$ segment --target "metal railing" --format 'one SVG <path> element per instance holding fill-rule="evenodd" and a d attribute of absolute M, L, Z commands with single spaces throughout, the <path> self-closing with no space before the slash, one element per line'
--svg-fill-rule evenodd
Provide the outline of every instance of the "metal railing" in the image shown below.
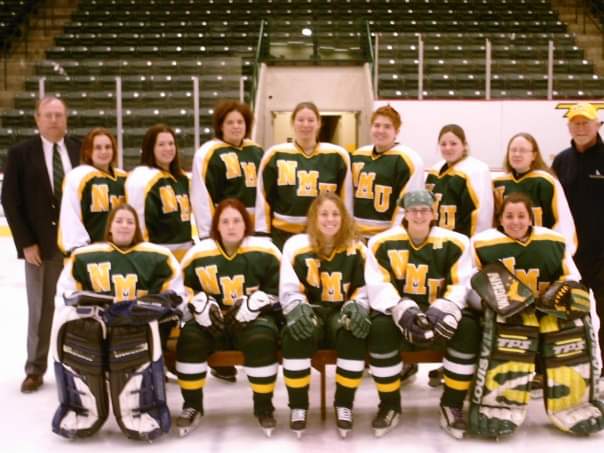
<path fill-rule="evenodd" d="M 461 73 L 465 76 L 475 76 L 475 80 L 484 77 L 483 98 L 489 101 L 492 97 L 493 91 L 493 82 L 502 77 L 494 72 L 494 64 L 503 64 L 507 61 L 519 67 L 517 75 L 521 81 L 524 76 L 529 87 L 528 78 L 539 79 L 539 95 L 529 96 L 551 99 L 557 96 L 553 82 L 562 79 L 562 74 L 555 73 L 556 63 L 560 68 L 565 64 L 572 65 L 564 57 L 556 54 L 558 50 L 554 41 L 553 36 L 541 47 L 521 44 L 518 48 L 532 49 L 535 57 L 525 55 L 524 60 L 514 55 L 513 50 L 505 50 L 510 54 L 502 58 L 501 52 L 506 46 L 499 44 L 495 49 L 491 39 L 487 36 L 481 44 L 474 43 L 474 55 L 477 48 L 484 48 L 482 60 L 483 64 L 482 70 L 476 67 L 477 57 L 472 58 L 462 55 L 463 45 L 451 46 L 460 48 L 459 55 L 454 57 L 444 56 L 432 56 L 431 60 L 426 57 L 427 42 L 432 38 L 443 39 L 440 33 L 429 34 L 425 33 L 408 34 L 407 39 L 404 43 L 399 33 L 374 33 L 374 48 L 373 53 L 376 57 L 373 77 L 375 98 L 379 97 L 381 71 L 380 64 L 393 64 L 396 70 L 391 72 L 393 79 L 400 80 L 402 85 L 405 74 L 411 74 L 411 65 L 415 65 L 417 70 L 417 85 L 413 84 L 412 92 L 416 86 L 417 92 L 416 98 L 420 100 L 426 97 L 425 87 L 431 76 L 440 75 L 441 71 L 428 70 L 427 62 L 431 61 L 433 67 L 436 60 L 445 68 L 448 59 L 454 60 L 473 61 L 465 68 L 461 68 Z M 536 62 L 541 56 L 543 68 L 541 73 L 533 71 L 530 76 L 522 73 L 522 62 L 532 61 Z M 386 55 L 396 54 L 396 45 L 405 46 L 404 55 L 399 59 L 404 62 L 406 71 L 401 73 L 395 57 L 390 58 Z M 442 73 L 445 78 L 449 77 L 452 88 L 456 73 L 447 74 L 444 69 Z M 595 80 L 600 80 L 597 74 L 590 72 L 589 77 Z M 429 46 L 431 50 L 440 47 L 434 43 L 443 41 L 435 41 Z M 565 71 L 568 78 L 572 80 L 574 73 Z M 591 65 L 588 61 L 581 57 L 581 64 Z M 404 97 L 409 97 L 410 90 L 406 90 Z M 573 46 L 573 52 L 580 52 L 577 47 Z M 498 53 L 497 58 L 493 58 L 496 49 Z M 586 73 L 573 66 L 579 72 Z M 558 51 L 563 55 L 562 48 Z M 511 43 L 508 48 L 514 47 Z M 601 87 L 604 89 L 604 80 Z M 475 100 L 478 96 L 472 96 Z"/>
<path fill-rule="evenodd" d="M 266 21 L 263 19 L 260 23 L 259 32 L 256 50 L 255 55 L 255 62 L 254 66 L 252 80 L 251 82 L 250 105 L 253 111 L 254 108 L 255 100 L 258 87 L 258 83 L 260 63 L 263 53 L 263 48 L 265 41 L 264 37 L 265 29 L 265 25 Z"/>
<path fill-rule="evenodd" d="M 135 127 L 126 128 L 124 124 L 126 118 L 132 118 L 136 113 L 136 109 L 153 110 L 157 115 L 157 119 L 151 120 L 146 127 L 151 126 L 155 122 L 171 122 L 165 120 L 163 116 L 165 109 L 165 102 L 160 105 L 154 105 L 151 99 L 147 108 L 133 106 L 132 89 L 129 93 L 129 97 L 125 99 L 124 80 L 123 76 L 115 76 L 113 94 L 105 89 L 104 93 L 114 99 L 115 110 L 109 108 L 108 103 L 103 103 L 104 107 L 96 107 L 95 110 L 103 110 L 104 114 L 111 117 L 115 114 L 115 125 L 103 124 L 103 126 L 115 131 L 118 149 L 118 166 L 124 169 L 124 150 L 133 146 L 126 146 L 124 138 L 129 130 Z M 180 103 L 171 110 L 182 109 L 182 117 L 185 123 L 192 125 L 193 144 L 188 145 L 193 147 L 192 152 L 199 148 L 201 135 L 209 136 L 210 124 L 206 125 L 202 135 L 202 126 L 200 120 L 202 116 L 200 89 L 203 85 L 198 76 L 190 76 L 191 84 L 186 90 L 190 96 L 189 107 Z M 246 76 L 232 76 L 231 82 L 225 82 L 223 89 L 225 93 L 237 93 L 240 101 L 245 102 L 245 95 L 243 88 Z M 61 97 L 65 94 L 54 90 L 48 90 L 46 77 L 40 77 L 37 84 L 38 88 L 36 98 L 40 98 L 46 95 L 55 95 Z M 83 108 L 70 107 L 70 125 L 73 123 L 78 124 L 78 118 L 84 116 Z M 182 82 L 174 83 L 174 90 L 164 89 L 161 93 L 168 98 L 170 94 L 178 93 L 182 94 L 183 90 Z M 82 135 L 85 130 L 91 127 L 78 126 L 69 130 L 75 130 L 77 135 Z M 178 136 L 181 132 L 183 122 L 176 126 L 172 124 Z M 140 88 L 135 92 L 141 95 L 146 91 L 154 91 Z M 225 94 L 222 98 L 217 96 L 216 100 L 223 98 L 231 98 L 236 97 Z M 139 76 L 143 81 L 146 76 Z M 137 106 L 141 103 L 136 101 Z"/>

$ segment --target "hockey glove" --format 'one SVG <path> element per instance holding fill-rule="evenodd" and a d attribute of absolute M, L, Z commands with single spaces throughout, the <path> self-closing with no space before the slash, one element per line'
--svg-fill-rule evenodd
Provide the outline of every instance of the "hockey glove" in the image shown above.
<path fill-rule="evenodd" d="M 432 303 L 425 314 L 433 328 L 435 335 L 443 338 L 447 340 L 451 339 L 455 333 L 457 329 L 459 321 L 461 320 L 462 314 L 458 306 L 454 303 L 446 299 L 439 298 Z"/>
<path fill-rule="evenodd" d="M 538 310 L 552 315 L 562 319 L 574 319 L 588 314 L 590 310 L 590 304 L 589 291 L 581 284 L 575 281 L 556 281 L 550 285 L 543 295 L 537 301 L 536 306 Z"/>
<path fill-rule="evenodd" d="M 168 309 L 173 310 L 177 309 L 181 303 L 183 299 L 175 292 L 171 290 L 163 292 L 156 294 L 149 294 L 142 296 L 138 298 L 139 303 L 144 303 L 155 304 L 160 305 Z"/>
<path fill-rule="evenodd" d="M 63 297 L 66 308 L 70 308 L 73 312 L 73 316 L 76 316 L 80 318 L 86 318 L 90 317 L 101 318 L 104 312 L 104 309 L 113 303 L 113 297 L 100 294 L 89 291 L 76 291 L 69 294 L 64 294 Z"/>
<path fill-rule="evenodd" d="M 240 323 L 247 323 L 255 320 L 263 309 L 270 307 L 277 300 L 275 296 L 269 295 L 262 291 L 255 291 L 251 296 L 245 297 L 241 304 L 241 305 L 235 316 L 236 321 Z"/>
<path fill-rule="evenodd" d="M 369 314 L 367 309 L 353 300 L 348 301 L 342 306 L 340 314 L 339 323 L 352 333 L 356 337 L 360 339 L 366 338 L 369 334 L 371 326 L 371 322 L 369 318 Z"/>
<path fill-rule="evenodd" d="M 270 307 L 277 300 L 275 296 L 269 295 L 261 291 L 256 291 L 250 296 L 244 296 L 238 299 L 235 303 L 225 315 L 225 324 L 240 328 L 244 325 L 255 320 L 264 309 Z"/>
<path fill-rule="evenodd" d="M 179 295 L 172 291 L 168 291 L 156 294 L 148 294 L 137 299 L 130 312 L 130 316 L 140 322 L 148 322 L 154 320 L 165 320 L 170 316 L 174 316 L 179 312 L 178 307 L 182 300 Z"/>
<path fill-rule="evenodd" d="M 413 344 L 426 344 L 433 340 L 434 336 L 430 323 L 426 317 L 421 311 L 416 303 L 410 299 L 401 299 L 392 310 L 392 316 L 395 323 L 401 331 L 404 338 L 409 342 Z"/>
<path fill-rule="evenodd" d="M 113 296 L 104 295 L 90 291 L 75 291 L 68 294 L 64 294 L 63 297 L 65 305 L 72 306 L 82 307 L 87 306 L 99 306 L 101 307 L 113 304 L 114 299 Z"/>
<path fill-rule="evenodd" d="M 295 307 L 285 315 L 289 330 L 294 340 L 301 341 L 311 338 L 315 327 L 318 323 L 312 307 L 307 302 L 299 301 Z"/>
<path fill-rule="evenodd" d="M 487 305 L 499 315 L 506 319 L 519 313 L 534 302 L 532 290 L 505 267 L 500 261 L 488 264 L 483 269 L 472 276 L 471 281 L 471 286 L 480 296 Z"/>
<path fill-rule="evenodd" d="M 188 306 L 197 323 L 208 330 L 211 335 L 218 336 L 224 331 L 224 318 L 220 307 L 215 299 L 203 292 L 199 292 L 190 302 Z"/>

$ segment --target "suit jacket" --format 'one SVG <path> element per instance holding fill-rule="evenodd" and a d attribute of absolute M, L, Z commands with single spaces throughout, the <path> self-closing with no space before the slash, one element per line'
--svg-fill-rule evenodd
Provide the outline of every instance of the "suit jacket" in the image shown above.
<path fill-rule="evenodd" d="M 23 247 L 39 244 L 42 259 L 49 259 L 59 253 L 57 245 L 57 227 L 60 205 L 53 193 L 45 160 L 41 137 L 37 135 L 11 147 L 8 151 L 4 172 L 1 200 L 19 257 L 23 259 Z M 78 165 L 81 145 L 77 139 L 66 136 L 64 140 L 72 166 Z"/>

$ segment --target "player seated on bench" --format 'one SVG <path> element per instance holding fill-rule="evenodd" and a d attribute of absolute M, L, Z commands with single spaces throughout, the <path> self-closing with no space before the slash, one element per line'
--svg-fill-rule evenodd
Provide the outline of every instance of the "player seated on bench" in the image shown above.
<path fill-rule="evenodd" d="M 280 252 L 268 239 L 251 236 L 253 230 L 250 216 L 242 203 L 235 198 L 228 198 L 219 203 L 216 208 L 211 227 L 210 238 L 203 240 L 187 252 L 182 262 L 184 284 L 189 297 L 189 310 L 192 317 L 184 324 L 177 344 L 176 367 L 178 381 L 184 400 L 182 414 L 175 420 L 180 435 L 184 436 L 199 425 L 203 412 L 203 394 L 208 366 L 208 357 L 215 351 L 238 349 L 244 354 L 244 368 L 252 388 L 254 414 L 266 435 L 270 436 L 276 424 L 272 399 L 278 369 L 277 356 L 280 313 L 277 300 Z"/>
<path fill-rule="evenodd" d="M 475 235 L 471 240 L 476 267 L 481 270 L 472 279 L 472 286 L 482 299 L 484 307 L 484 327 L 479 364 L 470 399 L 469 433 L 477 436 L 495 438 L 512 434 L 525 420 L 530 392 L 530 384 L 535 372 L 535 355 L 539 354 L 545 377 L 544 399 L 546 412 L 552 423 L 561 430 L 580 435 L 587 435 L 604 429 L 604 404 L 594 395 L 599 373 L 597 345 L 589 314 L 591 301 L 588 291 L 579 283 L 581 277 L 568 251 L 565 238 L 552 230 L 533 225 L 532 201 L 524 193 L 512 193 L 504 199 L 498 218 L 500 226 Z"/>
<path fill-rule="evenodd" d="M 52 428 L 55 433 L 70 438 L 81 438 L 91 436 L 100 429 L 108 416 L 110 399 L 119 427 L 129 438 L 149 441 L 169 431 L 171 419 L 166 402 L 164 367 L 158 321 L 174 316 L 184 294 L 180 269 L 177 261 L 167 248 L 143 242 L 135 210 L 127 204 L 110 211 L 105 232 L 105 241 L 76 249 L 69 259 L 58 281 L 57 298 L 58 313 L 53 328 L 53 352 L 60 405 L 53 418 Z"/>
<path fill-rule="evenodd" d="M 306 428 L 309 403 L 308 395 L 311 375 L 311 357 L 319 348 L 335 348 L 337 354 L 335 399 L 336 425 L 341 436 L 345 437 L 352 428 L 352 412 L 355 393 L 362 379 L 367 349 L 366 340 L 369 330 L 368 304 L 363 273 L 366 252 L 366 248 L 361 241 L 355 238 L 354 221 L 338 195 L 324 191 L 313 201 L 308 212 L 307 233 L 295 235 L 285 242 L 280 273 L 280 299 L 287 322 L 282 338 L 283 366 L 284 380 L 288 390 L 290 413 L 290 428 L 300 437 Z"/>
<path fill-rule="evenodd" d="M 365 275 L 372 312 L 368 346 L 370 367 L 379 395 L 379 410 L 372 423 L 376 436 L 382 436 L 399 424 L 401 409 L 400 384 L 401 362 L 400 350 L 436 349 L 444 351 L 444 390 L 440 401 L 441 425 L 447 432 L 457 438 L 462 437 L 466 429 L 462 406 L 473 377 L 480 339 L 479 315 L 466 308 L 467 284 L 472 271 L 468 237 L 461 234 L 435 226 L 434 196 L 426 190 L 415 190 L 407 193 L 400 202 L 405 210 L 403 223 L 373 237 L 369 242 Z"/>

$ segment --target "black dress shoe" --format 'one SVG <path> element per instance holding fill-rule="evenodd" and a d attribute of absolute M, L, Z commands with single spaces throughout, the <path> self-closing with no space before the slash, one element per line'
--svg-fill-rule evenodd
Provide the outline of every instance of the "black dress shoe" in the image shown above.
<path fill-rule="evenodd" d="M 43 379 L 41 375 L 35 375 L 27 375 L 21 385 L 21 393 L 31 393 L 37 391 L 43 384 Z"/>

